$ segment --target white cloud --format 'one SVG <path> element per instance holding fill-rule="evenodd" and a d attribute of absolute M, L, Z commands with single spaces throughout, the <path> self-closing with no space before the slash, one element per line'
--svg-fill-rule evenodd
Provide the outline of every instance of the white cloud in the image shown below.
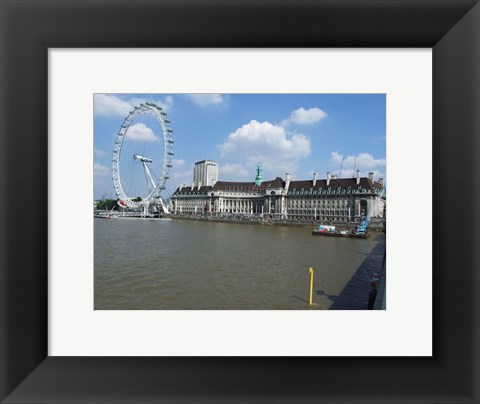
<path fill-rule="evenodd" d="M 98 157 L 102 157 L 106 155 L 107 153 L 104 151 L 97 148 L 94 148 L 94 155 Z"/>
<path fill-rule="evenodd" d="M 369 168 L 374 168 L 378 166 L 386 166 L 386 159 L 375 159 L 371 154 L 367 153 L 362 153 L 357 156 L 357 163 L 360 167 Z"/>
<path fill-rule="evenodd" d="M 221 157 L 227 159 L 228 163 L 224 165 L 228 169 L 235 164 L 240 165 L 249 172 L 253 180 L 255 176 L 255 167 L 260 162 L 264 170 L 264 178 L 271 177 L 276 177 L 279 173 L 287 171 L 291 173 L 297 169 L 299 160 L 310 155 L 310 139 L 303 134 L 295 133 L 288 133 L 283 127 L 275 125 L 269 122 L 260 122 L 253 120 L 229 135 L 225 142 L 221 145 L 217 146 L 220 152 Z M 223 180 L 225 172 L 220 172 L 219 175 Z"/>
<path fill-rule="evenodd" d="M 290 124 L 307 125 L 315 123 L 320 121 L 326 117 L 327 113 L 320 109 L 315 107 L 307 110 L 302 107 L 291 112 L 290 117 L 282 122 L 282 126 L 286 126 Z"/>
<path fill-rule="evenodd" d="M 232 164 L 228 163 L 219 167 L 219 175 L 222 178 L 231 178 L 239 180 L 246 180 L 251 179 L 248 177 L 252 177 L 252 172 L 248 171 L 243 165 L 239 164 Z"/>
<path fill-rule="evenodd" d="M 360 174 L 359 172 L 360 177 L 367 177 L 370 172 L 374 173 L 373 174 L 374 180 L 376 181 L 380 178 L 386 179 L 385 171 L 383 171 L 375 169 L 371 169 L 369 170 L 360 170 Z M 341 177 L 344 178 L 352 178 L 356 177 L 356 170 L 355 170 L 351 168 L 343 168 L 341 173 Z M 331 172 L 333 174 L 340 175 L 339 170 L 335 170 Z"/>
<path fill-rule="evenodd" d="M 94 94 L 94 112 L 95 116 L 107 116 L 105 117 L 117 116 L 126 117 L 133 108 L 141 103 L 149 102 L 153 102 L 162 107 L 167 112 L 172 109 L 174 101 L 173 96 L 168 96 L 163 99 L 159 99 L 155 100 L 151 98 L 141 97 L 143 98 L 133 97 L 129 99 L 123 99 L 114 95 L 108 94 Z"/>
<path fill-rule="evenodd" d="M 340 167 L 341 169 L 341 178 L 347 178 L 356 176 L 356 170 L 360 170 L 360 176 L 367 176 L 369 172 L 374 172 L 374 178 L 385 177 L 386 159 L 384 158 L 376 158 L 369 153 L 361 153 L 356 156 L 345 156 L 336 151 L 331 153 L 330 163 L 335 169 L 330 172 L 340 175 Z"/>
<path fill-rule="evenodd" d="M 181 167 L 185 165 L 187 163 L 183 160 L 179 159 L 173 159 L 172 162 L 173 167 Z"/>
<path fill-rule="evenodd" d="M 182 183 L 189 184 L 192 182 L 193 174 L 193 167 L 192 169 L 188 169 L 180 171 L 178 170 L 173 170 L 172 168 L 172 171 L 170 175 L 173 180 L 176 180 L 174 185 L 181 182 Z"/>
<path fill-rule="evenodd" d="M 335 151 L 331 153 L 331 158 L 330 160 L 332 164 L 341 164 L 342 160 L 344 159 L 343 155 Z"/>
<path fill-rule="evenodd" d="M 172 96 L 168 96 L 163 100 L 157 100 L 153 102 L 160 106 L 167 112 L 168 112 L 173 108 L 174 100 Z"/>
<path fill-rule="evenodd" d="M 102 176 L 107 175 L 111 173 L 111 169 L 108 167 L 98 163 L 94 163 L 94 175 Z"/>
<path fill-rule="evenodd" d="M 147 127 L 144 123 L 136 123 L 138 124 L 131 125 L 128 130 L 126 137 L 131 140 L 138 141 L 153 141 L 157 142 L 160 141 L 159 137 L 155 135 L 151 128 Z"/>
<path fill-rule="evenodd" d="M 191 186 L 193 175 L 193 166 L 186 169 L 181 169 L 180 167 L 176 167 L 174 165 L 170 172 L 170 179 L 167 183 L 168 189 L 172 188 L 176 189 L 179 185 L 184 184 L 187 186 Z"/>
<path fill-rule="evenodd" d="M 223 104 L 227 102 L 227 97 L 226 95 L 218 94 L 189 94 L 186 96 L 196 104 L 200 106 L 215 105 L 219 105 Z"/>
<path fill-rule="evenodd" d="M 283 127 L 277 126 L 267 121 L 260 123 L 254 119 L 229 135 L 227 139 L 222 145 L 218 146 L 222 157 L 229 157 L 238 156 L 242 154 L 241 158 L 248 157 L 251 159 L 266 158 L 287 158 L 296 159 L 310 155 L 310 141 L 306 136 L 296 133 L 289 135 Z"/>

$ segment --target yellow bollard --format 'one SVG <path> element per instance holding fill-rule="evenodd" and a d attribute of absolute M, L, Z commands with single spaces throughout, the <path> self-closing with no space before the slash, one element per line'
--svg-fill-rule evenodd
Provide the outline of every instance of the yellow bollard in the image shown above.
<path fill-rule="evenodd" d="M 312 301 L 313 287 L 313 281 L 314 271 L 312 267 L 311 266 L 309 270 L 310 280 L 310 288 L 309 301 L 309 305 L 312 305 Z"/>

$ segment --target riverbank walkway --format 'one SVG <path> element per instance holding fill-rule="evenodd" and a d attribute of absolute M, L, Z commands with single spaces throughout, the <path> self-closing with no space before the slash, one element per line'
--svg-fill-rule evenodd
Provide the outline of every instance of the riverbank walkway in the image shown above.
<path fill-rule="evenodd" d="M 375 233 L 371 235 L 377 243 L 377 244 L 361 264 L 355 273 L 338 296 L 331 297 L 334 302 L 329 310 L 364 310 L 368 308 L 369 302 L 369 295 L 372 290 L 371 286 L 371 282 L 374 277 L 378 277 L 377 290 L 373 310 L 382 310 L 386 309 L 386 291 L 385 287 L 386 281 L 386 238 L 384 233 Z"/>

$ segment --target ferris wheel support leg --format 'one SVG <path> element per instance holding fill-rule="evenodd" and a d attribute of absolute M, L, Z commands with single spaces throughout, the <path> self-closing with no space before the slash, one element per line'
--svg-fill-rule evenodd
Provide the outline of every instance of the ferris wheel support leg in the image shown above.
<path fill-rule="evenodd" d="M 153 192 L 156 186 L 155 181 L 154 181 L 150 172 L 145 162 L 142 162 L 146 179 L 147 183 L 147 185 L 151 191 L 152 192 Z M 151 187 L 150 189 L 150 185 L 151 183 Z"/>
<path fill-rule="evenodd" d="M 166 205 L 163 200 L 159 195 L 157 199 L 156 200 L 157 209 L 158 208 L 163 212 L 161 213 L 167 214 L 169 213 L 167 205 Z"/>

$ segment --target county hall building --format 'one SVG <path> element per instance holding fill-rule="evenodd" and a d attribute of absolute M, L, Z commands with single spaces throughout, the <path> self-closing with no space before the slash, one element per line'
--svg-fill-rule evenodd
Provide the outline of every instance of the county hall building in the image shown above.
<path fill-rule="evenodd" d="M 371 217 L 378 218 L 384 218 L 385 196 L 379 196 L 384 186 L 382 178 L 375 182 L 372 173 L 367 177 L 360 177 L 358 170 L 355 178 L 337 178 L 327 172 L 326 179 L 317 179 L 316 173 L 311 180 L 291 180 L 291 176 L 287 173 L 284 179 L 278 177 L 269 181 L 262 181 L 262 169 L 258 165 L 256 178 L 254 182 L 233 182 L 217 181 L 212 185 L 204 185 L 200 183 L 178 187 L 171 198 L 170 213 L 177 215 L 208 215 L 216 217 L 230 217 L 261 216 L 273 219 L 330 223 L 358 223 L 374 209 Z"/>

